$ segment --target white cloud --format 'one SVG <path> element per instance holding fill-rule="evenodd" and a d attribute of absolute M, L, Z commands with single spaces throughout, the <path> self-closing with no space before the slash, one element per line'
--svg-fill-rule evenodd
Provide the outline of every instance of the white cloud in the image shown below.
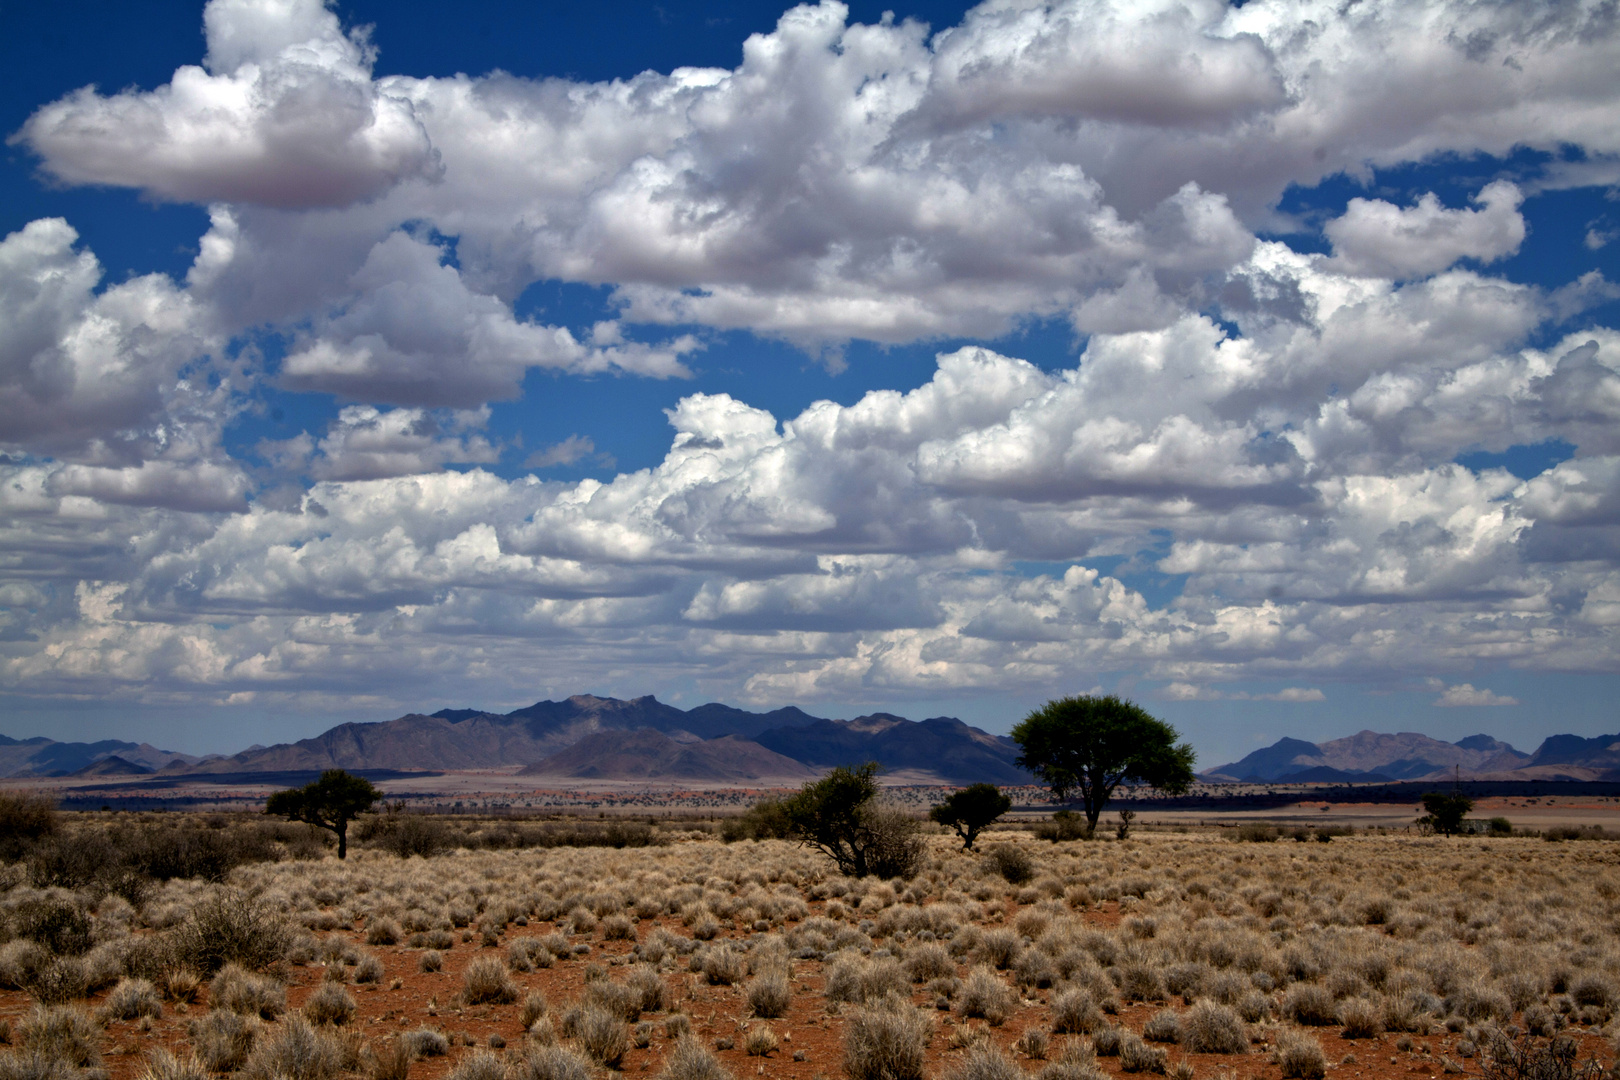
<path fill-rule="evenodd" d="M 1448 210 L 1431 191 L 1420 198 L 1416 205 L 1406 210 L 1384 201 L 1352 198 L 1344 215 L 1329 222 L 1323 227 L 1334 248 L 1333 266 L 1352 275 L 1388 278 L 1422 277 L 1445 270 L 1464 257 L 1487 263 L 1517 252 L 1526 234 L 1525 222 L 1518 209 L 1524 199 L 1516 184 L 1497 180 L 1483 188 L 1474 198 L 1479 210 Z"/>
<path fill-rule="evenodd" d="M 1516 698 L 1498 694 L 1486 688 L 1477 689 L 1467 682 L 1447 687 L 1441 695 L 1433 704 L 1442 707 L 1503 706 L 1512 706 L 1520 704 Z"/>
<path fill-rule="evenodd" d="M 594 441 L 590 437 L 573 434 L 561 441 L 533 452 L 524 461 L 524 468 L 541 469 L 559 465 L 572 465 L 588 457 L 602 457 L 606 455 L 597 455 Z M 611 467 L 611 457 L 606 463 Z"/>
<path fill-rule="evenodd" d="M 817 349 L 855 337 L 894 343 L 944 335 L 993 335 L 1031 318 L 1073 314 L 1082 329 L 1159 328 L 1170 318 L 1155 294 L 1196 302 L 1205 277 L 1241 264 L 1283 190 L 1338 172 L 1458 154 L 1577 144 L 1596 160 L 1620 151 L 1612 121 L 1620 40 L 1602 31 L 1602 5 L 1580 2 L 1540 16 L 1516 6 L 1247 3 L 985 5 L 930 40 L 918 24 L 849 25 L 842 4 L 792 8 L 771 33 L 751 36 L 736 70 L 684 69 L 594 85 L 508 76 L 372 79 L 370 49 L 314 0 L 270 4 L 215 0 L 206 8 L 210 70 L 183 68 L 167 87 L 106 97 L 86 90 L 40 109 L 20 137 L 64 181 L 133 185 L 161 197 L 236 204 L 237 252 L 300 268 L 235 299 L 253 307 L 345 268 L 351 274 L 399 224 L 422 222 L 455 239 L 461 277 L 473 295 L 507 302 L 538 278 L 613 284 L 629 321 L 754 329 Z M 1345 264 L 1365 273 L 1429 274 L 1464 256 L 1490 260 L 1514 249 L 1523 231 L 1513 184 L 1487 184 L 1478 211 L 1357 200 L 1334 227 Z M 327 379 L 396 362 L 360 345 L 333 341 L 305 361 Z M 496 352 L 570 352 L 510 329 Z M 345 207 L 287 215 L 262 207 Z"/>
<path fill-rule="evenodd" d="M 208 69 L 190 66 L 177 70 L 170 83 L 152 92 L 127 91 L 105 98 L 89 86 L 34 113 L 17 136 L 43 158 L 47 171 L 63 182 L 138 187 L 159 198 L 198 202 L 250 202 L 282 207 L 341 206 L 376 195 L 405 177 L 436 178 L 438 160 L 409 100 L 384 92 L 371 78 L 372 52 L 360 35 L 342 33 L 337 19 L 320 0 L 211 0 L 204 13 L 209 45 Z"/>

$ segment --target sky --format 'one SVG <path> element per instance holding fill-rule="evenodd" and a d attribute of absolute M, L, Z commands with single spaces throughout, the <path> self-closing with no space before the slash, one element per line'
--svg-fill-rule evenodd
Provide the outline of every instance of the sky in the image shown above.
<path fill-rule="evenodd" d="M 1178 726 L 1210 767 L 1286 736 L 1322 741 L 1367 728 L 1458 738 L 1484 731 L 1531 750 L 1546 734 L 1620 731 L 1620 22 L 1609 4 L 1058 2 L 776 5 L 738 0 L 600 5 L 226 0 L 115 5 L 69 0 L 0 9 L 0 733 L 126 739 L 192 752 L 225 752 L 446 705 L 501 710 L 578 693 L 854 714 L 954 715 L 998 733 L 1058 694 L 1120 692 Z"/>

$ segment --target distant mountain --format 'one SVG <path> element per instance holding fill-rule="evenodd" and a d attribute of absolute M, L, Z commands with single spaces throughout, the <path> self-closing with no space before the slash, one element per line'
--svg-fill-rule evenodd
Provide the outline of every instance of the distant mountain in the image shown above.
<path fill-rule="evenodd" d="M 891 773 L 907 772 L 953 784 L 964 785 L 979 782 L 1002 784 L 1026 784 L 1032 782 L 1030 775 L 1013 764 L 1020 750 L 1009 738 L 993 736 L 954 718 L 939 717 L 917 722 L 882 712 L 848 721 L 820 720 L 801 727 L 772 729 L 761 734 L 757 741 L 766 748 L 820 770 L 875 759 Z"/>
<path fill-rule="evenodd" d="M 1467 774 L 1511 772 L 1528 766 L 1533 758 L 1488 735 L 1475 735 L 1451 744 L 1416 733 L 1386 734 L 1365 730 L 1352 736 L 1317 744 L 1287 737 L 1236 762 L 1211 769 L 1202 775 L 1211 780 L 1262 782 L 1375 782 L 1437 778 L 1454 774 L 1458 769 Z"/>
<path fill-rule="evenodd" d="M 794 760 L 771 751 L 739 735 L 679 741 L 650 728 L 631 732 L 599 732 L 589 735 L 565 749 L 520 770 L 519 775 L 576 779 L 746 781 L 768 780 L 798 782 L 815 777 L 816 771 Z"/>
<path fill-rule="evenodd" d="M 1557 735 L 1546 738 L 1527 764 L 1531 767 L 1556 766 L 1574 766 L 1590 769 L 1620 769 L 1620 734 L 1587 738 L 1571 735 Z"/>
<path fill-rule="evenodd" d="M 77 773 L 100 761 L 116 756 L 128 763 L 152 771 L 174 762 L 191 763 L 201 760 L 196 757 L 158 749 L 147 744 L 105 739 L 94 743 L 60 742 L 42 736 L 21 740 L 0 735 L 0 778 L 62 776 Z"/>
<path fill-rule="evenodd" d="M 75 771 L 72 776 L 112 776 L 121 777 L 149 775 L 157 771 L 151 767 L 130 761 L 120 756 L 114 755 L 102 759 Z"/>
<path fill-rule="evenodd" d="M 562 701 L 543 701 L 503 714 L 448 707 L 430 715 L 410 714 L 388 722 L 340 724 L 316 737 L 167 769 L 164 773 L 254 773 L 327 769 L 476 769 L 524 766 L 526 775 L 555 775 L 585 778 L 735 779 L 809 777 L 837 765 L 877 760 L 895 779 L 962 784 L 984 781 L 1007 784 L 1028 783 L 1031 777 L 1012 764 L 1018 753 L 1016 745 L 949 717 L 916 722 L 885 713 L 844 721 L 820 719 L 792 706 L 758 714 L 715 702 L 684 711 L 647 696 L 626 701 L 580 694 Z"/>

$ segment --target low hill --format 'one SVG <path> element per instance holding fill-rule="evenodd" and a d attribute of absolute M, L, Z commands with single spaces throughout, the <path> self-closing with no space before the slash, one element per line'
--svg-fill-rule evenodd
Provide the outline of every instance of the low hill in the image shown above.
<path fill-rule="evenodd" d="M 677 740 L 650 728 L 631 732 L 600 732 L 587 736 L 567 748 L 519 771 L 524 776 L 603 780 L 802 781 L 814 777 L 817 771 L 738 735 L 727 735 L 705 740 Z"/>
<path fill-rule="evenodd" d="M 187 764 L 199 761 L 197 757 L 159 749 L 150 745 L 119 740 L 103 740 L 89 743 L 56 741 L 42 736 L 21 740 L 0 735 L 0 778 L 62 776 L 76 774 L 100 761 L 116 756 L 128 763 L 152 771 L 175 762 Z"/>
<path fill-rule="evenodd" d="M 958 786 L 980 782 L 1000 784 L 1028 784 L 1032 777 L 1014 763 L 1020 751 L 1010 739 L 991 735 L 954 718 L 940 717 L 917 722 L 883 712 L 846 721 L 820 720 L 806 726 L 765 732 L 758 737 L 760 745 L 820 770 L 874 759 L 891 772 L 903 771 Z"/>
<path fill-rule="evenodd" d="M 1305 782 L 1328 780 L 1343 782 L 1432 779 L 1453 775 L 1457 769 L 1468 775 L 1505 772 L 1529 766 L 1532 757 L 1488 735 L 1474 735 L 1451 744 L 1414 732 L 1389 734 L 1364 730 L 1352 736 L 1317 744 L 1286 737 L 1237 761 L 1204 772 L 1205 779 L 1254 782 Z"/>

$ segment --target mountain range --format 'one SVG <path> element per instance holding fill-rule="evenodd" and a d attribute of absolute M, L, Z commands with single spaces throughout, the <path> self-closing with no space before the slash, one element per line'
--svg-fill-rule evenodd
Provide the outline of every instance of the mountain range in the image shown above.
<path fill-rule="evenodd" d="M 836 765 L 878 760 L 893 779 L 920 783 L 1029 782 L 1030 777 L 1013 764 L 1019 752 L 1016 744 L 948 717 L 917 722 L 885 713 L 845 720 L 820 719 L 792 706 L 758 714 L 714 702 L 685 711 L 648 696 L 628 700 L 579 695 L 560 701 L 544 701 L 504 714 L 467 709 L 444 709 L 430 715 L 410 714 L 388 722 L 341 724 L 313 738 L 165 767 L 163 775 L 287 772 L 327 769 L 485 769 L 521 766 L 522 775 L 577 780 L 628 780 L 777 781 L 797 783 Z"/>
<path fill-rule="evenodd" d="M 536 779 L 798 783 L 837 765 L 878 760 L 891 782 L 965 784 L 984 781 L 1005 785 L 1030 783 L 1032 778 L 1016 764 L 1019 748 L 1011 741 L 945 716 L 916 721 L 884 712 L 843 720 L 819 718 L 793 706 L 757 713 L 714 702 L 685 711 L 648 696 L 625 700 L 580 694 L 561 701 L 542 701 L 507 713 L 451 708 L 374 723 L 345 723 L 307 740 L 200 758 L 115 739 L 86 744 L 0 737 L 0 777 L 75 775 L 124 779 L 314 771 L 325 769 L 417 771 L 515 768 Z M 1447 743 L 1421 734 L 1366 732 L 1318 744 L 1290 738 L 1199 774 L 1205 782 L 1376 782 L 1451 778 L 1519 780 L 1620 780 L 1620 736 L 1553 735 L 1530 755 L 1485 734 Z"/>
<path fill-rule="evenodd" d="M 1549 780 L 1604 780 L 1620 778 L 1620 735 L 1588 739 L 1571 735 L 1548 736 L 1534 753 L 1526 753 L 1488 735 L 1476 735 L 1449 743 L 1416 733 L 1385 734 L 1366 730 L 1351 736 L 1319 744 L 1288 737 L 1232 763 L 1210 769 L 1200 774 L 1204 780 L 1219 782 L 1369 782 L 1448 779 Z"/>

